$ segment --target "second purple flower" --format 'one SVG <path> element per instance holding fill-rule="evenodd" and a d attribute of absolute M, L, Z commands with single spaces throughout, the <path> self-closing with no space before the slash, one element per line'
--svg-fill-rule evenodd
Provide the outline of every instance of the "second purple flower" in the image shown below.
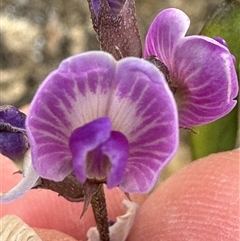
<path fill-rule="evenodd" d="M 211 38 L 204 36 L 185 36 L 190 23 L 188 16 L 180 10 L 172 8 L 160 12 L 151 25 L 146 38 L 145 57 L 154 56 L 159 60 L 167 67 L 171 84 L 175 89 L 175 96 L 178 104 L 179 120 L 179 126 L 188 128 L 197 125 L 202 125 L 216 120 L 222 117 L 231 111 L 236 104 L 236 97 L 238 93 L 238 86 L 237 77 L 234 64 L 234 58 L 231 54 L 226 46 L 221 41 L 217 41 Z"/>

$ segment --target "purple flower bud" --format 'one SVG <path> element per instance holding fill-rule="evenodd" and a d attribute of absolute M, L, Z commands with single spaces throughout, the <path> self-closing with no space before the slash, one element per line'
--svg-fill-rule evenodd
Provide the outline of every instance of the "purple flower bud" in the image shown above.
<path fill-rule="evenodd" d="M 25 128 L 25 123 L 26 115 L 18 110 L 17 108 L 7 105 L 9 106 L 0 106 L 0 153 L 9 158 L 17 164 L 21 168 L 21 172 L 23 175 L 23 179 L 14 187 L 10 190 L 4 193 L 0 193 L 0 202 L 6 203 L 11 201 L 22 196 L 31 188 L 36 185 L 37 181 L 39 177 L 36 173 L 32 166 L 31 161 L 28 139 L 26 135 Z"/>
<path fill-rule="evenodd" d="M 27 149 L 29 148 L 28 141 L 25 131 L 25 123 L 26 115 L 18 110 L 18 109 L 12 106 L 0 106 L 0 153 L 6 156 L 15 162 L 18 162 L 22 160 Z"/>
<path fill-rule="evenodd" d="M 25 123 L 26 115 L 18 110 L 16 107 L 8 105 L 4 105 L 6 106 L 0 106 L 0 123 L 6 123 L 14 127 L 21 129 L 25 129 Z"/>
<path fill-rule="evenodd" d="M 97 34 L 98 39 L 100 43 L 102 50 L 111 53 L 117 60 L 129 56 L 142 57 L 142 52 L 141 41 L 137 24 L 135 6 L 134 0 L 88 0 L 90 9 L 93 26 Z"/>
<path fill-rule="evenodd" d="M 126 1 L 127 0 L 108 0 L 106 1 L 111 10 L 111 11 L 115 17 L 116 16 L 120 13 L 120 12 L 124 5 Z M 90 0 L 90 4 L 92 5 L 94 12 L 95 15 L 98 16 L 100 9 L 100 5 L 105 1 L 97 0 Z"/>

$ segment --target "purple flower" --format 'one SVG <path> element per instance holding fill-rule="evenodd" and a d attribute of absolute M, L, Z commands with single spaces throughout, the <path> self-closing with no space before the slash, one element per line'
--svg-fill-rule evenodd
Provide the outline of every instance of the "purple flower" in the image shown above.
<path fill-rule="evenodd" d="M 222 117 L 232 110 L 237 102 L 233 99 L 237 96 L 238 90 L 237 76 L 234 66 L 234 58 L 222 41 L 217 41 L 205 36 L 185 36 L 190 23 L 189 19 L 185 13 L 177 9 L 166 9 L 160 13 L 154 20 L 149 29 L 146 39 L 145 57 L 156 56 L 161 62 L 167 66 L 170 77 L 170 85 L 175 88 L 175 96 L 178 104 L 179 120 L 180 127 L 190 127 L 196 125 L 200 125 L 211 122 Z"/>
<path fill-rule="evenodd" d="M 9 158 L 16 163 L 17 163 L 21 162 L 23 158 L 25 153 L 29 147 L 28 142 L 28 140 L 25 133 L 25 123 L 26 115 L 13 106 L 5 105 L 7 106 L 0 106 L 0 153 Z"/>
<path fill-rule="evenodd" d="M 136 15 L 135 4 L 134 0 L 88 0 L 93 26 L 96 33 L 101 46 L 102 50 L 110 53 L 118 60 L 124 57 L 131 56 L 142 57 L 142 49 L 140 36 L 137 24 Z"/>
<path fill-rule="evenodd" d="M 36 171 L 41 177 L 55 181 L 61 181 L 69 175 L 75 175 L 82 184 L 88 179 L 100 182 L 106 182 L 109 188 L 118 186 L 125 192 L 143 193 L 149 191 L 156 182 L 160 171 L 170 160 L 176 151 L 178 144 L 178 123 L 176 106 L 174 98 L 163 76 L 158 69 L 147 61 L 132 57 L 126 58 L 117 62 L 110 54 L 100 52 L 90 52 L 74 56 L 62 62 L 58 69 L 52 72 L 46 79 L 34 97 L 26 123 L 28 135 L 32 149 L 32 162 Z"/>

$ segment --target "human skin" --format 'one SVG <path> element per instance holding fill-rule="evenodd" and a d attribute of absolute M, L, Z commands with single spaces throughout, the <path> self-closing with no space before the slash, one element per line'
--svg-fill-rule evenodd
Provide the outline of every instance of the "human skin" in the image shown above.
<path fill-rule="evenodd" d="M 130 235 L 128 241 L 139 240 L 162 240 L 166 241 L 175 240 L 181 241 L 186 240 L 196 240 L 200 241 L 209 240 L 220 240 L 237 241 L 240 237 L 240 178 L 240 149 L 236 150 L 212 155 L 192 163 L 175 174 L 164 182 L 145 202 L 142 206 L 137 217 Z"/>
<path fill-rule="evenodd" d="M 212 155 L 197 161 L 189 165 L 178 172 L 164 182 L 144 201 L 145 197 L 138 196 L 133 199 L 142 204 L 134 223 L 128 241 L 143 240 L 224 240 L 235 241 L 239 240 L 240 234 L 239 219 L 240 215 L 239 184 L 239 162 L 240 150 L 238 149 L 233 151 Z M 67 201 L 50 191 L 42 190 L 31 190 L 23 197 L 8 204 L 2 204 L 1 211 L 1 217 L 7 214 L 14 214 L 19 216 L 32 227 L 39 227 L 35 229 L 44 241 L 52 240 L 76 240 L 68 236 L 68 239 L 65 234 L 46 229 L 55 229 L 67 233 L 75 238 L 85 240 L 86 231 L 89 227 L 94 226 L 94 220 L 90 207 L 83 218 L 79 219 L 82 208 L 82 203 L 72 203 Z M 106 190 L 109 218 L 113 219 L 124 212 L 121 202 L 126 196 L 118 189 Z M 1 158 L 2 168 L 2 188 L 7 189 L 17 181 L 18 174 L 11 176 L 11 173 L 17 170 L 3 157 Z"/>
<path fill-rule="evenodd" d="M 239 167 L 240 149 L 212 155 L 194 162 L 184 168 L 169 178 L 164 182 L 146 199 L 146 195 L 138 195 L 132 196 L 132 200 L 138 202 L 141 206 L 134 222 L 134 224 L 127 241 L 158 240 L 170 241 L 171 240 L 205 240 L 222 240 L 235 241 L 239 240 L 240 234 L 240 211 L 239 186 L 240 182 Z M 51 191 L 38 189 L 39 190 L 31 190 L 24 196 L 8 204 L 1 204 L 0 212 L 0 217 L 9 214 L 16 214 L 32 227 L 36 227 L 35 230 L 39 234 L 43 241 L 64 240 L 72 241 L 77 240 L 86 240 L 86 232 L 91 226 L 96 226 L 94 220 L 91 208 L 90 207 L 80 220 L 80 215 L 83 207 L 83 203 L 72 203 L 68 201 Z M 12 175 L 17 169 L 7 158 L 0 156 L 1 178 L 0 191 L 4 191 L 8 190 L 20 180 L 21 176 L 18 174 Z M 125 213 L 121 201 L 126 198 L 125 194 L 117 188 L 109 190 L 105 188 L 109 217 L 110 220 L 115 220 L 115 217 Z"/>

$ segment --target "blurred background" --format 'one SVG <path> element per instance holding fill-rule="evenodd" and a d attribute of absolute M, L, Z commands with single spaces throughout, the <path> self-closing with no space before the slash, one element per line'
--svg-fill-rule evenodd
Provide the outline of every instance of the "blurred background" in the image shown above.
<path fill-rule="evenodd" d="M 96 39 L 91 23 L 88 8 L 87 0 L 26 0 L 0 0 L 1 8 L 0 51 L 1 69 L 0 104 L 9 104 L 20 107 L 30 102 L 36 90 L 41 82 L 50 71 L 57 67 L 61 60 L 71 55 L 86 51 L 99 49 L 99 45 Z M 189 16 L 191 20 L 191 26 L 189 30 L 189 34 L 197 34 L 200 30 L 204 23 L 215 7 L 222 0 L 170 0 L 166 1 L 156 0 L 136 0 L 137 15 L 143 43 L 148 28 L 152 20 L 162 9 L 170 7 L 176 7 L 185 11 Z"/>
<path fill-rule="evenodd" d="M 99 49 L 99 45 L 96 39 L 91 23 L 87 0 L 23 0 L 0 0 L 1 27 L 0 32 L 0 58 L 1 62 L 0 71 L 0 105 L 9 104 L 18 107 L 22 107 L 30 102 L 37 88 L 47 75 L 51 71 L 56 68 L 63 59 L 69 56 L 86 51 Z M 191 18 L 191 25 L 188 34 L 198 34 L 204 24 L 221 0 L 150 0 L 136 0 L 137 16 L 143 44 L 146 33 L 149 26 L 154 17 L 163 9 L 170 7 L 174 7 L 182 9 Z M 190 160 L 189 147 L 187 143 L 187 130 L 181 131 L 181 143 L 177 157 L 164 172 L 163 179 L 168 176 L 174 171 L 187 164 Z"/>

